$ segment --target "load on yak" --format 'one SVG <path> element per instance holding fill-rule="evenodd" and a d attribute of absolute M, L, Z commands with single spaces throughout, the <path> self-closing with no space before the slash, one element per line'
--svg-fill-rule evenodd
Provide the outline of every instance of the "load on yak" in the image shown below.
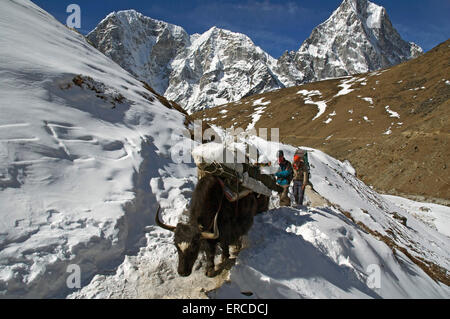
<path fill-rule="evenodd" d="M 179 223 L 175 226 L 166 225 L 160 219 L 158 210 L 155 219 L 158 226 L 174 232 L 174 240 L 178 255 L 178 273 L 182 276 L 189 276 L 200 251 L 204 252 L 206 256 L 206 275 L 213 278 L 226 267 L 233 264 L 241 246 L 241 238 L 248 232 L 252 225 L 254 216 L 267 210 L 272 190 L 279 191 L 279 187 L 271 175 L 261 174 L 260 165 L 251 164 L 246 155 L 236 149 L 231 149 L 221 143 L 207 143 L 197 147 L 191 152 L 199 172 L 199 181 L 193 193 L 188 211 L 189 223 Z M 220 264 L 217 271 L 214 262 L 217 245 L 220 245 L 222 251 Z"/>

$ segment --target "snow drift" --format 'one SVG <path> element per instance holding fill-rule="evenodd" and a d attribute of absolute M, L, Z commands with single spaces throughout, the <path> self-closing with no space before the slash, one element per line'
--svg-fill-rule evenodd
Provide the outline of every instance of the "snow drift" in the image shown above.
<path fill-rule="evenodd" d="M 170 155 L 171 146 L 178 141 L 172 134 L 183 129 L 184 116 L 178 112 L 167 108 L 137 80 L 86 42 L 84 37 L 64 26 L 46 12 L 27 0 L 3 1 L 0 16 L 0 114 L 0 292 L 6 297 L 43 297 L 64 296 L 68 291 L 66 285 L 68 264 L 76 264 L 81 267 L 81 278 L 83 282 L 89 281 L 93 274 L 108 270 L 120 260 L 126 250 L 132 250 L 144 227 L 153 221 L 149 213 L 156 205 L 149 186 L 149 178 L 161 175 L 159 169 L 171 164 Z"/>

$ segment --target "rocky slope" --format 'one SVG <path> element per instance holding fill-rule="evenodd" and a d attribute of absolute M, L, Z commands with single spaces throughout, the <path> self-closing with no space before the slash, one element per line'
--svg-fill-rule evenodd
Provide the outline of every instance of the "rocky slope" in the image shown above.
<path fill-rule="evenodd" d="M 167 98 L 187 107 L 188 111 L 193 111 L 237 100 L 243 97 L 283 87 L 269 67 L 277 62 L 256 45 L 245 35 L 213 27 L 205 33 L 195 39 L 188 48 L 171 63 L 172 71 L 169 83 L 169 87 L 164 94 Z"/>
<path fill-rule="evenodd" d="M 170 62 L 190 44 L 190 38 L 183 28 L 164 22 L 148 18 L 133 10 L 114 12 L 110 14 L 99 23 L 95 30 L 87 35 L 87 39 L 98 49 L 140 80 L 144 80 L 159 93 L 164 93 L 168 86 L 171 71 Z"/>
<path fill-rule="evenodd" d="M 393 27 L 384 8 L 365 0 L 344 0 L 340 7 L 333 13 L 329 19 L 317 27 L 297 52 L 287 52 L 277 60 L 258 47 L 245 35 L 213 27 L 201 35 L 197 34 L 190 36 L 180 27 L 146 17 L 133 10 L 114 12 L 107 16 L 87 37 L 94 46 L 131 73 L 150 84 L 157 92 L 178 103 L 191 113 L 195 111 L 237 100 L 243 97 L 308 82 L 345 75 L 371 71 L 397 64 L 419 55 L 423 51 L 416 45 L 404 41 Z"/>

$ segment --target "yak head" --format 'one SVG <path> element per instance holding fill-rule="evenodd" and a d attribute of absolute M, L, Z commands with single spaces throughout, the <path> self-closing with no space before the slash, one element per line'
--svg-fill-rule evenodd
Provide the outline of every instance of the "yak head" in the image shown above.
<path fill-rule="evenodd" d="M 155 221 L 157 225 L 167 230 L 174 232 L 174 241 L 178 254 L 178 274 L 181 276 L 188 276 L 191 274 L 193 266 L 198 256 L 200 250 L 201 240 L 213 240 L 219 238 L 219 232 L 217 222 L 218 213 L 214 219 L 214 232 L 212 233 L 202 231 L 200 227 L 189 224 L 178 223 L 177 226 L 173 226 L 167 225 L 160 221 L 159 217 L 160 207 L 159 207 L 156 214 Z"/>

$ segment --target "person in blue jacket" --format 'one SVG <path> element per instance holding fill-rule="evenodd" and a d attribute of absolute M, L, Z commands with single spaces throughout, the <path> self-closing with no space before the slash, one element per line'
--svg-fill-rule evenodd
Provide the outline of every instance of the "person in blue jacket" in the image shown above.
<path fill-rule="evenodd" d="M 289 187 L 293 176 L 293 172 L 292 165 L 289 161 L 285 159 L 283 150 L 279 150 L 277 154 L 278 160 L 279 168 L 275 175 L 277 178 L 277 184 L 282 187 L 283 190 L 280 194 L 280 206 L 290 206 L 291 202 L 288 195 L 289 191 Z"/>

